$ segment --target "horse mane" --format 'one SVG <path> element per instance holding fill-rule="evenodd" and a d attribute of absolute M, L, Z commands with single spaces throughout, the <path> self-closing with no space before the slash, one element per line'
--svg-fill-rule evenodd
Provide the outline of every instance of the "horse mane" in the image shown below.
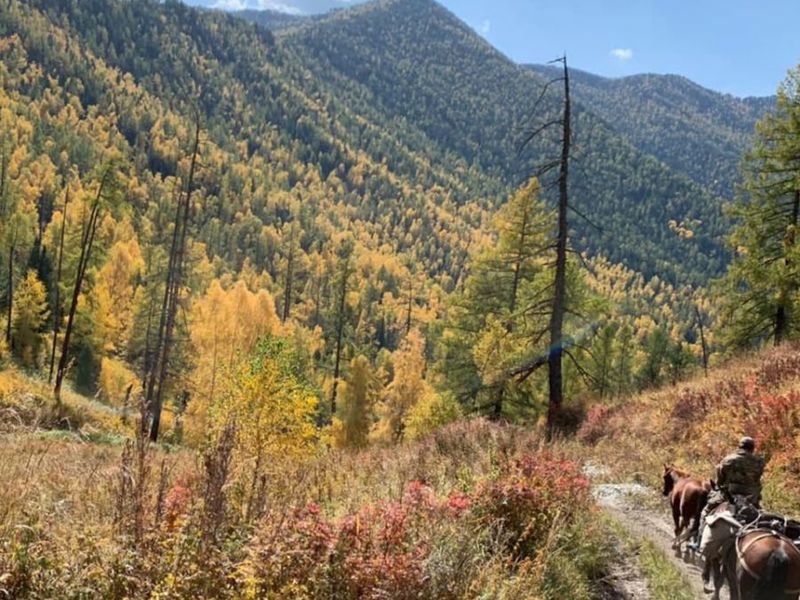
<path fill-rule="evenodd" d="M 688 471 L 678 468 L 674 466 L 668 466 L 666 472 L 671 473 L 675 475 L 680 478 L 694 478 Z"/>

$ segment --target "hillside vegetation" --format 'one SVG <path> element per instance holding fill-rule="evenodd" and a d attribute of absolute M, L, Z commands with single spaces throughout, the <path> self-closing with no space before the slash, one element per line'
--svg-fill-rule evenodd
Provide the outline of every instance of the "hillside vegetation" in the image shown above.
<path fill-rule="evenodd" d="M 5 0 L 0 9 L 0 482 L 0 594 L 25 598 L 596 598 L 616 565 L 615 534 L 600 518 L 581 468 L 587 455 L 624 473 L 655 470 L 654 444 L 696 469 L 743 431 L 755 433 L 771 456 L 770 499 L 793 505 L 778 483 L 795 478 L 794 396 L 784 391 L 796 379 L 799 285 L 800 70 L 791 73 L 750 141 L 745 133 L 763 104 L 733 101 L 672 81 L 624 82 L 641 136 L 610 113 L 615 91 L 591 96 L 587 75 L 576 74 L 573 105 L 566 84 L 541 96 L 548 77 L 511 62 L 431 0 L 380 0 L 316 19 L 291 19 L 270 30 L 259 13 L 234 15 L 153 0 Z M 730 355 L 770 343 L 779 347 L 748 375 L 729 375 Z M 721 192 L 733 188 L 732 154 L 745 146 L 742 194 L 728 212 Z M 519 151 L 525 132 L 548 120 L 563 127 L 534 137 Z M 684 134 L 691 156 L 707 155 L 705 176 L 681 155 Z M 678 384 L 710 369 L 718 388 Z M 678 123 L 661 117 L 673 102 Z"/>
<path fill-rule="evenodd" d="M 686 175 L 712 193 L 727 199 L 734 198 L 736 184 L 740 182 L 740 164 L 742 155 L 749 147 L 757 121 L 774 108 L 776 98 L 738 98 L 708 90 L 681 76 L 646 74 L 610 79 L 575 70 L 573 74 L 575 98 L 642 152 L 653 156 L 673 169 Z M 536 65 L 529 68 L 545 77 L 551 77 L 555 74 L 551 67 Z"/>
<path fill-rule="evenodd" d="M 759 451 L 769 459 L 765 475 L 764 506 L 795 515 L 800 514 L 798 430 L 800 426 L 798 395 L 800 391 L 800 348 L 796 345 L 787 345 L 767 350 L 753 356 L 737 358 L 710 372 L 708 377 L 699 376 L 690 381 L 632 398 L 620 403 L 599 405 L 591 409 L 577 437 L 592 448 L 589 453 L 613 470 L 614 476 L 624 480 L 633 476 L 642 477 L 656 488 L 660 485 L 662 465 L 666 463 L 681 466 L 702 477 L 713 477 L 720 459 L 733 450 L 742 435 L 750 435 L 758 441 Z"/>
<path fill-rule="evenodd" d="M 199 444 L 209 411 L 232 380 L 229 375 L 265 335 L 284 340 L 284 354 L 304 365 L 308 397 L 316 398 L 303 414 L 320 427 L 331 422 L 341 384 L 355 385 L 349 371 L 360 356 L 368 361 L 358 373 L 373 382 L 364 428 L 384 420 L 383 436 L 401 436 L 416 404 L 422 429 L 473 410 L 483 411 L 482 389 L 496 385 L 498 373 L 480 364 L 508 364 L 497 327 L 508 311 L 507 301 L 495 299 L 491 315 L 473 302 L 472 331 L 464 332 L 453 319 L 466 302 L 480 261 L 502 263 L 502 287 L 485 281 L 487 291 L 505 295 L 516 263 L 507 256 L 490 256 L 494 243 L 515 244 L 508 220 L 493 213 L 517 185 L 507 147 L 538 83 L 487 46 L 435 3 L 422 3 L 430 33 L 422 36 L 405 3 L 376 3 L 305 25 L 280 37 L 229 15 L 190 9 L 180 4 L 105 0 L 69 4 L 40 0 L 31 3 L 11 2 L 0 7 L 3 64 L 2 117 L 3 279 L 6 340 L 0 350 L 23 366 L 53 376 L 116 407 L 136 404 L 140 382 L 157 379 L 159 403 L 183 425 L 167 434 Z M 582 312 L 570 325 L 582 339 L 608 325 L 603 342 L 618 349 L 613 386 L 609 382 L 610 360 L 594 364 L 582 348 L 574 349 L 577 377 L 569 377 L 575 401 L 595 389 L 616 394 L 659 382 L 673 363 L 675 377 L 702 354 L 695 307 L 710 325 L 715 311 L 702 292 L 627 269 L 602 258 L 592 258 L 591 281 L 576 273 L 586 257 L 575 255 L 575 288 Z M 593 151 L 610 169 L 592 182 L 595 197 L 603 180 L 646 185 L 636 210 L 660 212 L 655 221 L 620 205 L 589 211 L 595 219 L 625 219 L 633 239 L 611 227 L 603 230 L 609 255 L 627 246 L 665 268 L 707 269 L 692 261 L 714 260 L 701 235 L 680 234 L 666 219 L 719 205 L 697 201 L 691 185 L 623 143 L 624 156 L 602 143 Z M 399 36 L 391 45 L 378 44 L 386 62 L 415 80 L 355 78 L 355 62 L 322 69 L 325 45 L 344 35 L 356 54 L 378 42 L 358 37 L 366 30 Z M 517 333 L 519 361 L 547 351 L 540 340 L 522 335 L 543 326 L 545 311 L 527 312 L 549 276 L 543 254 L 533 256 L 513 319 L 528 321 Z M 542 375 L 512 391 L 527 419 L 542 414 Z M 487 137 L 477 163 L 463 142 L 484 131 Z M 430 107 L 426 115 L 409 112 L 421 103 L 403 97 L 399 89 L 416 90 Z M 433 67 L 450 64 L 449 101 Z M 445 383 L 442 375 L 453 374 L 451 357 L 467 368 L 458 382 Z M 181 240 L 181 277 L 174 289 L 176 240 Z M 542 214 L 538 237 L 550 235 L 555 221 Z M 655 169 L 638 179 L 625 171 L 633 164 Z M 455 120 L 434 126 L 437 111 L 451 111 Z M 647 246 L 671 239 L 668 254 Z M 414 374 L 397 373 L 396 365 L 413 365 Z M 588 248 L 588 237 L 577 234 L 574 245 Z M 607 197 L 625 203 L 627 196 L 608 190 Z M 473 115 L 485 115 L 485 123 L 465 123 Z M 680 189 L 678 205 L 663 198 Z M 471 349 L 482 338 L 481 355 Z M 499 78 L 488 88 L 482 78 Z M 376 76 L 387 71 L 365 67 Z"/>
<path fill-rule="evenodd" d="M 187 450 L 150 448 L 142 438 L 120 445 L 108 434 L 123 427 L 120 415 L 105 417 L 106 443 L 87 443 L 85 430 L 99 427 L 99 421 L 86 421 L 82 438 L 30 432 L 18 424 L 0 438 L 0 478 L 6 483 L 0 493 L 0 591 L 13 598 L 99 597 L 106 598 L 459 598 L 587 598 L 599 590 L 613 553 L 590 499 L 589 485 L 576 465 L 543 448 L 529 432 L 513 427 L 501 427 L 479 420 L 452 425 L 411 445 L 360 452 L 331 452 L 299 458 L 274 448 L 264 472 L 245 450 L 237 431 L 229 427 L 197 458 Z M 8 406 L 13 390 L 0 389 L 4 420 L 13 409 Z"/>
<path fill-rule="evenodd" d="M 516 154 L 525 129 L 554 118 L 558 111 L 558 97 L 547 97 L 535 116 L 531 112 L 547 80 L 509 61 L 441 6 L 429 0 L 402 1 L 373 2 L 278 34 L 313 74 L 316 81 L 346 95 L 348 105 L 416 140 L 421 136 L 440 152 L 425 151 L 427 156 L 443 155 L 456 161 L 454 173 L 485 173 L 504 187 L 520 185 L 541 164 L 557 158 L 557 140 L 544 136 L 521 160 Z M 577 218 L 574 222 L 576 247 L 623 264 L 650 277 L 657 274 L 678 282 L 699 282 L 723 269 L 726 257 L 721 238 L 727 226 L 721 210 L 721 200 L 653 158 L 641 152 L 579 104 L 576 144 L 583 147 L 572 181 L 575 206 L 601 229 Z M 692 238 L 677 235 L 669 221 L 694 223 Z M 470 188 L 473 195 L 499 201 L 491 188 Z M 681 255 L 680 265 L 673 259 Z"/>

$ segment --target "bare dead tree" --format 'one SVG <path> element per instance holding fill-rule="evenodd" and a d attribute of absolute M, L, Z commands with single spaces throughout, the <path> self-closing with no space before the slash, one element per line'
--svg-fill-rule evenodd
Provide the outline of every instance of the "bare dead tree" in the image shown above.
<path fill-rule="evenodd" d="M 188 226 L 193 188 L 199 153 L 201 129 L 199 115 L 196 118 L 196 125 L 189 171 L 185 187 L 179 194 L 176 210 L 163 299 L 155 347 L 150 350 L 145 367 L 145 401 L 148 418 L 143 420 L 142 427 L 147 428 L 147 420 L 150 420 L 150 440 L 154 442 L 158 441 L 165 385 L 167 378 L 171 352 L 174 341 L 174 333 L 182 284 Z"/>
<path fill-rule="evenodd" d="M 64 248 L 65 234 L 67 223 L 67 211 L 70 199 L 69 186 L 68 184 L 65 193 L 65 197 L 59 243 L 58 258 L 55 285 L 54 284 L 53 333 L 48 382 L 52 383 L 54 370 L 57 341 L 60 328 L 61 314 L 61 307 L 60 290 L 62 271 Z"/>
<path fill-rule="evenodd" d="M 295 240 L 296 230 L 296 224 L 293 220 L 290 231 L 289 248 L 287 259 L 287 267 L 285 284 L 283 308 L 282 313 L 282 322 L 289 320 L 292 300 L 292 293 L 294 282 Z"/>
<path fill-rule="evenodd" d="M 341 357 L 343 346 L 343 338 L 347 315 L 347 307 L 346 300 L 350 275 L 352 271 L 351 262 L 352 248 L 349 244 L 345 244 L 340 259 L 340 270 L 337 293 L 336 330 L 336 338 L 334 360 L 334 368 L 331 398 L 331 417 L 335 414 L 336 410 L 337 394 L 341 365 Z"/>
<path fill-rule="evenodd" d="M 537 111 L 551 85 L 563 81 L 563 101 L 561 115 L 531 128 L 527 131 L 520 147 L 520 153 L 534 140 L 555 126 L 560 127 L 560 157 L 543 163 L 537 170 L 536 175 L 541 177 L 556 169 L 558 174 L 556 181 L 558 190 L 557 227 L 555 243 L 554 281 L 550 306 L 549 324 L 547 330 L 549 334 L 549 348 L 546 355 L 538 358 L 509 374 L 524 379 L 546 364 L 548 368 L 548 431 L 551 435 L 556 431 L 563 402 L 563 385 L 562 362 L 570 344 L 564 337 L 563 327 L 564 319 L 567 312 L 566 293 L 568 254 L 571 250 L 568 245 L 569 220 L 568 213 L 571 208 L 569 200 L 569 176 L 572 142 L 572 111 L 569 74 L 567 58 L 564 56 L 554 61 L 563 65 L 563 75 L 548 82 L 543 88 L 534 105 L 533 112 Z"/>
<path fill-rule="evenodd" d="M 113 173 L 114 165 L 108 165 L 105 169 L 99 183 L 97 192 L 92 202 L 87 219 L 84 224 L 81 240 L 81 248 L 67 321 L 54 386 L 54 397 L 56 404 L 60 404 L 60 397 L 63 381 L 66 375 L 69 358 L 69 351 L 75 316 L 82 288 L 91 256 L 96 233 L 103 207 L 104 194 L 109 186 Z"/>

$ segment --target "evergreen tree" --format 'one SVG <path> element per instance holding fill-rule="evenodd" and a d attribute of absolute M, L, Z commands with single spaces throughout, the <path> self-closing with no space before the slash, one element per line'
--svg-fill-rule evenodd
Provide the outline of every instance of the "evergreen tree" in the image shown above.
<path fill-rule="evenodd" d="M 445 352 L 441 370 L 459 399 L 470 404 L 472 408 L 498 418 L 502 415 L 504 402 L 511 400 L 517 388 L 507 374 L 526 357 L 542 349 L 541 341 L 546 333 L 546 317 L 548 313 L 547 278 L 544 272 L 548 256 L 549 233 L 552 225 L 552 214 L 539 197 L 539 182 L 534 178 L 510 198 L 495 218 L 494 228 L 497 233 L 497 243 L 476 255 L 463 292 L 455 297 L 448 335 L 444 338 Z"/>
<path fill-rule="evenodd" d="M 777 109 L 758 124 L 754 146 L 745 158 L 744 197 L 738 201 L 732 212 L 738 223 L 729 241 L 735 256 L 722 283 L 722 296 L 725 306 L 723 314 L 728 343 L 740 347 L 760 343 L 771 338 L 776 344 L 795 335 L 799 327 L 797 309 L 800 284 L 800 250 L 796 241 L 800 219 L 800 68 L 795 68 L 778 90 Z"/>
<path fill-rule="evenodd" d="M 358 356 L 351 361 L 348 376 L 342 387 L 341 400 L 337 417 L 339 424 L 337 432 L 337 445 L 341 447 L 362 448 L 367 445 L 369 433 L 374 420 L 374 413 L 375 405 L 380 393 L 380 382 L 373 372 L 368 359 L 363 356 Z"/>
<path fill-rule="evenodd" d="M 598 333 L 593 342 L 590 355 L 591 363 L 592 380 L 594 389 L 601 399 L 613 394 L 613 388 L 614 376 L 613 367 L 615 360 L 615 339 L 619 326 L 615 323 L 610 323 L 603 326 Z"/>
<path fill-rule="evenodd" d="M 662 372 L 667 354 L 669 341 L 669 337 L 665 328 L 660 326 L 651 332 L 647 338 L 645 351 L 646 353 L 645 360 L 641 367 L 638 379 L 642 388 L 649 387 L 658 385 L 661 382 Z"/>
<path fill-rule="evenodd" d="M 16 294 L 13 321 L 13 344 L 14 352 L 25 367 L 39 367 L 40 357 L 44 342 L 42 330 L 48 319 L 48 307 L 46 289 L 33 270 L 29 270 L 26 276 L 22 281 Z"/>
<path fill-rule="evenodd" d="M 616 387 L 615 392 L 617 396 L 624 396 L 632 391 L 634 353 L 633 334 L 631 328 L 627 325 L 623 325 L 619 330 L 616 336 L 614 351 L 615 358 L 613 368 L 614 378 Z"/>

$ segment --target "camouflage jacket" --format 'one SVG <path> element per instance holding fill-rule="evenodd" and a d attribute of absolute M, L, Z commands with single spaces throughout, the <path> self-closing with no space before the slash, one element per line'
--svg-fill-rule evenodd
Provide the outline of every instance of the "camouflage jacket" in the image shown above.
<path fill-rule="evenodd" d="M 738 451 L 724 458 L 717 469 L 718 478 L 717 484 L 731 494 L 752 496 L 757 499 L 761 492 L 761 477 L 764 470 L 765 462 L 763 457 L 742 450 Z"/>

